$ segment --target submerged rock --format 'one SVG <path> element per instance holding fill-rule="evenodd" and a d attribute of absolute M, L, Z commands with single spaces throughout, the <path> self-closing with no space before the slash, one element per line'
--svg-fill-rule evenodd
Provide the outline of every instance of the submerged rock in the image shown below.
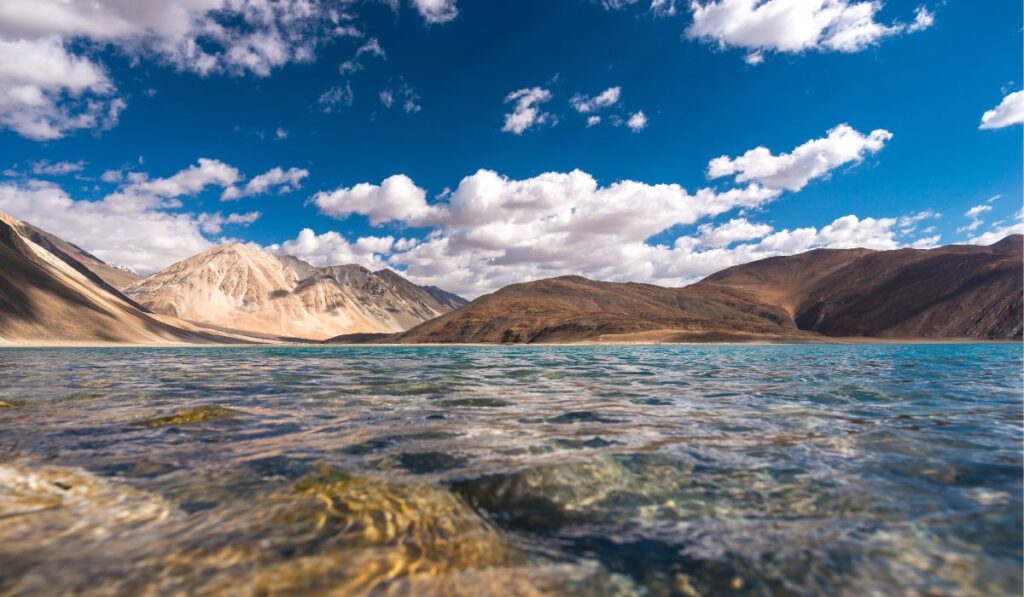
<path fill-rule="evenodd" d="M 204 405 L 196 408 L 182 411 L 167 416 L 139 421 L 136 425 L 147 427 L 161 427 L 203 422 L 230 417 L 238 413 L 233 409 L 211 405 Z"/>

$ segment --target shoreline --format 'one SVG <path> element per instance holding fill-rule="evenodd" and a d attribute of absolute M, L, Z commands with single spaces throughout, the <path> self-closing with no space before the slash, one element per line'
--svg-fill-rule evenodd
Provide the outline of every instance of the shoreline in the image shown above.
<path fill-rule="evenodd" d="M 250 343 L 138 343 L 71 341 L 0 341 L 0 349 L 63 349 L 116 348 L 157 349 L 250 348 L 403 348 L 425 347 L 429 348 L 452 347 L 549 347 L 604 346 L 610 347 L 667 345 L 672 346 L 713 346 L 718 345 L 735 346 L 744 345 L 767 346 L 820 345 L 961 345 L 1008 344 L 1024 345 L 1024 340 L 1003 339 L 951 338 L 890 338 L 838 337 L 823 339 L 763 339 L 714 341 L 710 340 L 696 341 L 612 340 L 607 341 L 589 340 L 570 342 L 504 343 L 330 343 L 310 342 Z"/>

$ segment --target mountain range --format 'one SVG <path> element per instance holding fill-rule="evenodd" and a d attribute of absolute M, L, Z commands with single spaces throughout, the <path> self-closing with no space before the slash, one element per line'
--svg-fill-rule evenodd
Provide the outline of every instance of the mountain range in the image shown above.
<path fill-rule="evenodd" d="M 314 341 L 346 333 L 399 332 L 465 304 L 465 299 L 433 287 L 418 287 L 390 270 L 372 272 L 354 264 L 319 268 L 294 257 L 273 255 L 245 244 L 223 244 L 147 277 L 106 263 L 73 244 L 5 214 L 0 214 L 0 342 L 31 342 L 212 343 Z"/>
<path fill-rule="evenodd" d="M 511 285 L 470 302 L 436 287 L 417 286 L 392 270 L 371 271 L 355 264 L 318 267 L 292 256 L 273 255 L 255 246 L 237 243 L 220 245 L 144 278 L 127 269 L 106 263 L 72 243 L 0 213 L 0 343 L 109 342 L 134 343 L 249 343 L 310 342 L 463 343 L 759 341 L 811 342 L 845 338 L 912 339 L 1021 339 L 1024 309 L 1024 238 L 1016 234 L 990 246 L 949 246 L 926 250 L 819 249 L 793 256 L 771 258 L 729 268 L 684 288 L 666 288 L 648 284 L 600 282 L 573 275 Z"/>

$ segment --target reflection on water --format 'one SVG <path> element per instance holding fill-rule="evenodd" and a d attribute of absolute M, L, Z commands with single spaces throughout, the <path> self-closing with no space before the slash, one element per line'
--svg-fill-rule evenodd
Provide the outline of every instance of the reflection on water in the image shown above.
<path fill-rule="evenodd" d="M 1022 362 L 1020 345 L 931 346 L 384 347 L 0 350 L 0 593 L 284 593 L 688 595 L 707 594 L 1020 594 L 1022 579 Z"/>

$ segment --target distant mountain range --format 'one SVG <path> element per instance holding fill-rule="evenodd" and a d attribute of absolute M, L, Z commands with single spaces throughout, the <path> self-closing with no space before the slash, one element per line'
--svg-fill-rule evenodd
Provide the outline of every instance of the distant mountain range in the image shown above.
<path fill-rule="evenodd" d="M 418 287 L 390 270 L 371 272 L 355 264 L 318 268 L 291 256 L 278 257 L 244 244 L 223 244 L 143 279 L 126 268 L 112 266 L 67 241 L 0 213 L 0 342 L 42 341 L 151 343 L 272 342 L 292 340 L 319 340 L 346 333 L 399 332 L 466 304 L 465 299 L 433 287 Z"/>
<path fill-rule="evenodd" d="M 256 247 L 236 243 L 221 245 L 188 259 L 124 288 L 125 294 L 154 312 L 189 320 L 275 335 L 319 340 L 345 333 L 399 332 L 467 304 L 464 299 L 436 288 L 416 286 L 390 270 L 372 272 L 358 265 L 343 265 L 319 268 L 294 257 L 272 255 Z"/>
<path fill-rule="evenodd" d="M 1024 237 L 1015 234 L 991 246 L 951 246 L 928 250 L 904 249 L 888 251 L 819 249 L 793 256 L 770 258 L 730 268 L 684 288 L 665 288 L 646 284 L 599 282 L 572 276 L 515 284 L 481 297 L 462 308 L 396 335 L 340 337 L 335 342 L 464 343 L 600 341 L 721 341 L 738 340 L 822 341 L 831 337 L 1020 339 L 1022 335 L 1022 297 L 1024 290 Z"/>
<path fill-rule="evenodd" d="M 533 343 L 537 342 L 826 341 L 832 338 L 936 339 L 940 338 L 1021 339 L 1024 309 L 1024 237 L 1013 235 L 991 246 L 951 246 L 928 250 L 816 250 L 793 256 L 771 258 L 730 268 L 684 288 L 665 288 L 647 284 L 599 282 L 574 275 L 511 285 L 471 302 L 437 288 L 417 286 L 390 269 L 373 272 L 353 264 L 318 268 L 295 257 L 274 255 L 245 244 L 223 244 L 147 277 L 106 263 L 67 241 L 0 213 L 0 342 L 227 343 L 301 341 L 420 343 Z"/>

